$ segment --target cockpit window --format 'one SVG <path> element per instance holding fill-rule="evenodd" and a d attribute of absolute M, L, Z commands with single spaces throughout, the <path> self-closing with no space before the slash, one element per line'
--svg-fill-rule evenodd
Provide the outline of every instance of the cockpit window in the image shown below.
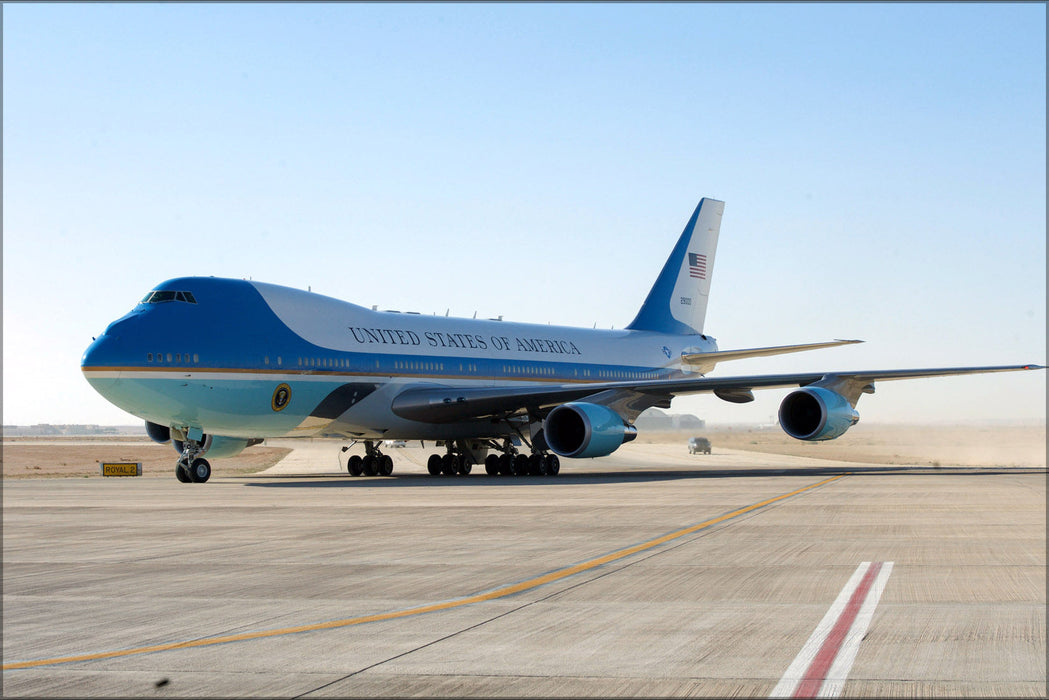
<path fill-rule="evenodd" d="M 145 296 L 140 303 L 147 304 L 152 304 L 177 301 L 195 304 L 197 303 L 192 293 L 180 291 L 152 291 Z"/>

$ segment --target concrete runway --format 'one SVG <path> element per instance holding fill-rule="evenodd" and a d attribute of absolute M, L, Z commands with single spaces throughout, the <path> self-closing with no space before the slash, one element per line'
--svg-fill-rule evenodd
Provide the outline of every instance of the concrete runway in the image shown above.
<path fill-rule="evenodd" d="M 182 484 L 171 478 L 6 480 L 3 485 L 3 696 L 95 696 L 769 696 L 862 562 L 893 562 L 889 576 L 841 690 L 847 696 L 1046 696 L 1046 469 L 1006 469 L 881 467 L 721 450 L 710 456 L 688 456 L 684 448 L 632 444 L 601 460 L 564 460 L 559 477 L 467 477 L 429 477 L 422 466 L 428 450 L 389 450 L 398 463 L 393 477 L 354 478 L 337 471 L 338 447 L 311 441 L 266 474 Z"/>

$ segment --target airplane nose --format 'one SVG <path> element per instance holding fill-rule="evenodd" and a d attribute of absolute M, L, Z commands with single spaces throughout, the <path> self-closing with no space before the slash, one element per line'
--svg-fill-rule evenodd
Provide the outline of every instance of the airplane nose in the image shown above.
<path fill-rule="evenodd" d="M 120 355 L 126 353 L 126 342 L 121 343 L 121 336 L 127 334 L 138 321 L 137 315 L 133 312 L 114 321 L 107 326 L 104 332 L 93 341 L 84 352 L 81 363 L 82 368 L 111 366 L 121 364 Z"/>
<path fill-rule="evenodd" d="M 104 347 L 108 341 L 107 337 L 104 335 L 95 338 L 85 351 L 82 357 L 81 364 L 82 369 L 84 368 L 101 366 L 105 364 L 103 359 L 106 354 Z"/>

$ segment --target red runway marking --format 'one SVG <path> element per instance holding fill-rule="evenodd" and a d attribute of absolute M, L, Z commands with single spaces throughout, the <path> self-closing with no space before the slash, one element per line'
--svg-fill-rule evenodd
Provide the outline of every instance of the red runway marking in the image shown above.
<path fill-rule="evenodd" d="M 856 618 L 882 566 L 882 562 L 876 562 L 871 565 L 858 586 L 806 672 L 793 695 L 796 698 L 815 697 L 823 683 L 831 666 L 838 654 L 846 635 Z"/>
<path fill-rule="evenodd" d="M 893 567 L 893 562 L 861 562 L 769 696 L 780 698 L 837 697 L 842 694 L 847 678 Z"/>

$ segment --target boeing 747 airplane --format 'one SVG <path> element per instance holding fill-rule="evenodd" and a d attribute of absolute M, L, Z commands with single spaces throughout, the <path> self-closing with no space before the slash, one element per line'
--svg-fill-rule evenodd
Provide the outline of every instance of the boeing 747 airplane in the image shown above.
<path fill-rule="evenodd" d="M 177 452 L 176 477 L 183 482 L 207 482 L 212 472 L 207 458 L 230 457 L 268 437 L 321 436 L 364 442 L 366 456 L 350 455 L 346 468 L 351 475 L 391 475 L 394 461 L 380 450 L 383 440 L 429 440 L 445 449 L 429 457 L 429 474 L 469 474 L 473 465 L 483 463 L 489 475 L 557 475 L 561 458 L 605 457 L 636 436 L 634 421 L 648 407 L 668 408 L 674 395 L 709 392 L 734 404 L 753 401 L 753 389 L 797 387 L 782 400 L 778 420 L 788 436 L 807 441 L 836 439 L 860 419 L 855 409 L 860 395 L 873 393 L 876 381 L 1045 368 L 1025 365 L 716 377 L 706 376 L 721 362 L 804 351 L 859 342 L 852 340 L 722 351 L 703 328 L 724 203 L 706 197 L 700 201 L 635 318 L 624 330 L 604 330 L 442 317 L 374 310 L 309 292 L 259 282 L 209 277 L 184 277 L 163 282 L 87 347 L 81 369 L 92 386 L 110 402 L 145 421 L 148 436 L 160 443 L 172 442 Z"/>

